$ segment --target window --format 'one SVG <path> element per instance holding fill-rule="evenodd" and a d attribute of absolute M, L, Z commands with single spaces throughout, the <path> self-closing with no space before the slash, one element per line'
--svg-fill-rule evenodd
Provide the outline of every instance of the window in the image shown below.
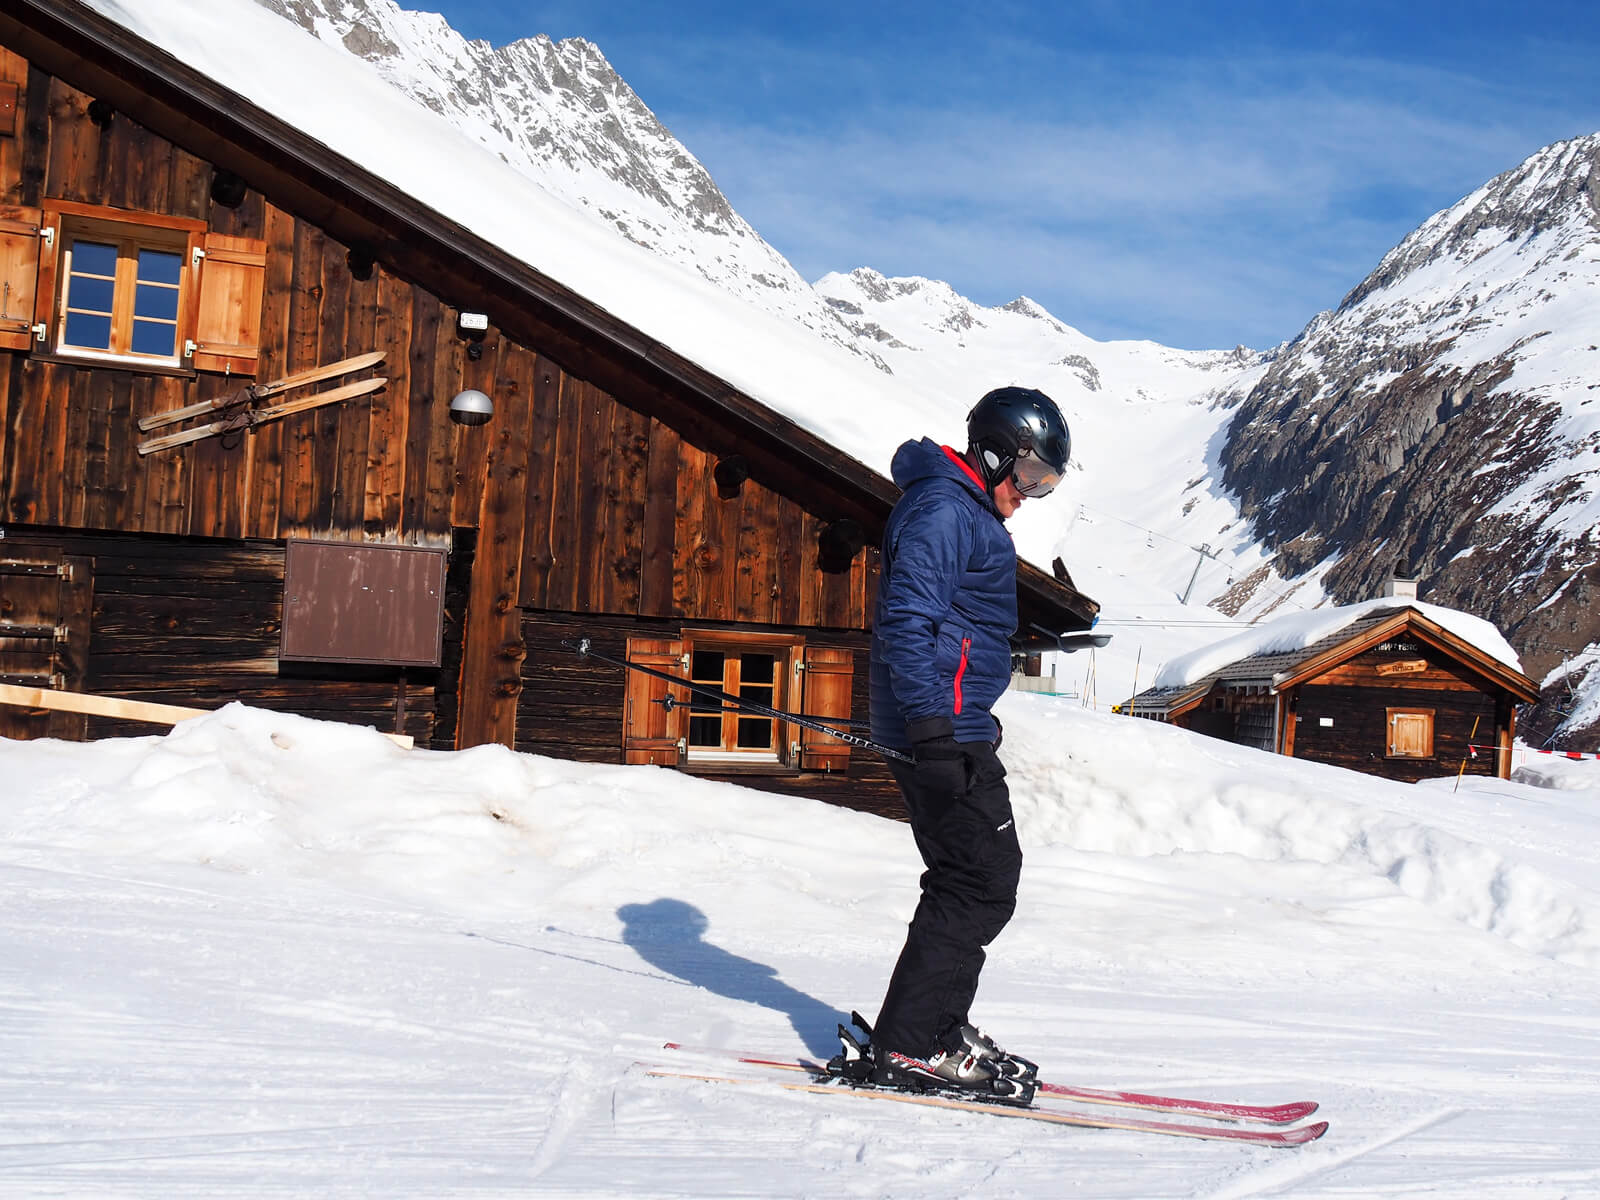
<path fill-rule="evenodd" d="M 696 768 L 713 773 L 744 772 L 840 771 L 849 767 L 850 744 L 782 719 L 746 712 L 670 681 L 677 678 L 776 710 L 797 713 L 835 725 L 848 725 L 852 716 L 854 652 L 846 647 L 808 646 L 800 635 L 757 632 L 686 630 L 677 638 L 632 636 L 627 641 L 627 660 L 658 673 L 629 672 L 624 705 L 622 742 L 625 762 Z"/>
<path fill-rule="evenodd" d="M 1386 710 L 1387 716 L 1387 758 L 1433 758 L 1434 710 L 1390 708 Z"/>
<path fill-rule="evenodd" d="M 60 314 L 55 350 L 64 354 L 142 358 L 174 367 L 180 363 L 184 347 L 179 337 L 187 238 L 181 234 L 161 236 L 161 231 L 136 231 L 131 227 L 120 232 L 93 230 L 78 234 L 62 231 Z"/>
<path fill-rule="evenodd" d="M 200 220 L 55 200 L 39 208 L 0 205 L 0 347 L 73 361 L 110 362 L 137 369 L 185 373 L 201 369 L 253 376 L 257 364 L 265 272 L 265 242 L 210 233 Z"/>
<path fill-rule="evenodd" d="M 777 760 L 782 749 L 777 719 L 740 710 L 699 693 L 691 693 L 687 748 L 690 759 L 762 757 Z M 787 654 L 772 648 L 752 649 L 697 643 L 690 656 L 690 679 L 696 684 L 771 708 L 782 707 L 782 680 L 780 667 L 786 664 Z"/>

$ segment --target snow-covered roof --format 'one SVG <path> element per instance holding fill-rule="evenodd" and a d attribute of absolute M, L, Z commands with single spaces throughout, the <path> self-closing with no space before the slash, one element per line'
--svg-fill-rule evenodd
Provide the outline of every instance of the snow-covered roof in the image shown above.
<path fill-rule="evenodd" d="M 1491 622 L 1458 610 L 1413 600 L 1380 598 L 1352 605 L 1318 609 L 1279 617 L 1169 661 L 1158 672 L 1149 691 L 1178 693 L 1217 678 L 1246 663 L 1253 677 L 1267 678 L 1305 658 L 1313 648 L 1345 639 L 1359 631 L 1358 627 L 1372 625 L 1410 608 L 1488 657 L 1520 673 L 1520 657 Z"/>
<path fill-rule="evenodd" d="M 82 0 L 92 9 L 446 218 L 488 242 L 886 477 L 893 451 L 905 437 L 926 432 L 927 417 L 911 387 L 802 327 L 756 308 L 595 221 L 388 83 L 362 60 L 328 45 L 251 0 Z"/>

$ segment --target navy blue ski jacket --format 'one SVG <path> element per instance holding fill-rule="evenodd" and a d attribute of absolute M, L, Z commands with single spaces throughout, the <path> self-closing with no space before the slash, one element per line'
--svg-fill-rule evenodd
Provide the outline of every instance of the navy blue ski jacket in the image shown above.
<path fill-rule="evenodd" d="M 870 658 L 871 678 L 870 718 L 873 740 L 896 749 L 908 749 L 915 737 L 951 732 L 959 742 L 994 742 L 998 728 L 989 710 L 1008 685 L 1011 673 L 1010 637 L 1017 627 L 1016 556 L 1013 540 L 975 473 L 957 453 L 926 438 L 902 444 L 891 463 L 892 478 L 904 490 L 885 527 Z"/>

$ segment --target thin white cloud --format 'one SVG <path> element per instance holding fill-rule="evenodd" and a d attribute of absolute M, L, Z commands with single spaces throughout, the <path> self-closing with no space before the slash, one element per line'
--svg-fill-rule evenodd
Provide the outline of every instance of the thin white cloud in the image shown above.
<path fill-rule="evenodd" d="M 1506 87 L 1446 71 L 1324 55 L 1295 58 L 1119 61 L 1116 93 L 1140 95 L 1132 105 L 1098 104 L 1092 88 L 1111 68 L 1094 60 L 1080 65 L 1066 101 L 1053 113 L 1006 104 L 933 108 L 882 100 L 830 127 L 797 119 L 743 123 L 691 118 L 678 131 L 752 223 L 809 276 L 860 265 L 940 277 L 987 303 L 1025 292 L 1098 337 L 1141 333 L 1180 344 L 1269 343 L 1291 335 L 1318 310 L 1332 305 L 1417 223 L 1538 148 L 1544 138 L 1582 132 L 1537 106 L 1509 104 Z M 1141 305 L 1129 286 L 1160 283 Z M 1093 270 L 1066 274 L 1067 265 L 1085 263 Z M 847 78 L 858 64 L 834 64 Z"/>

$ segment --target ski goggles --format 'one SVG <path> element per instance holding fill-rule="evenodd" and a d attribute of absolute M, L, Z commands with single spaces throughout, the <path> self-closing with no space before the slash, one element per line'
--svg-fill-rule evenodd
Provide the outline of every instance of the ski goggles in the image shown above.
<path fill-rule="evenodd" d="M 1051 493 L 1061 481 L 1062 473 L 1049 463 L 1033 455 L 1032 450 L 1024 449 L 1019 452 L 1013 464 L 1012 479 L 1019 492 L 1026 498 L 1041 498 Z"/>

